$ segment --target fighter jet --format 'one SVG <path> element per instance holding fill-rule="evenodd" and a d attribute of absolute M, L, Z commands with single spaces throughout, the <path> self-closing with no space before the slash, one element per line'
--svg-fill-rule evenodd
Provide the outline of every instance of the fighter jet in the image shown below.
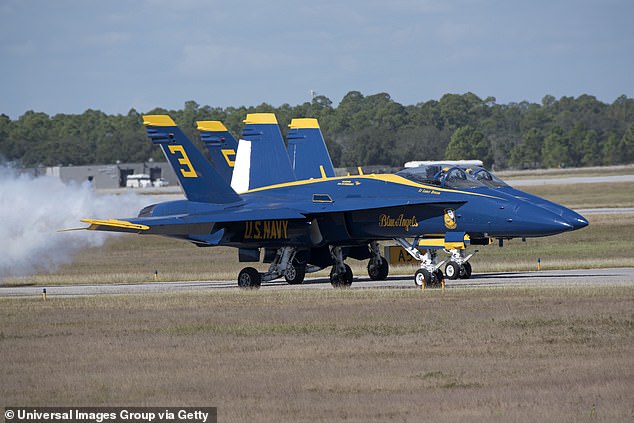
<path fill-rule="evenodd" d="M 252 267 L 246 267 L 238 274 L 238 286 L 246 288 L 260 287 L 261 282 L 302 272 L 301 265 L 332 266 L 329 279 L 334 287 L 350 286 L 354 275 L 344 259 L 356 248 L 366 248 L 371 241 L 395 240 L 422 264 L 413 277 L 417 284 L 432 284 L 442 280 L 442 272 L 430 253 L 422 254 L 417 247 L 431 240 L 446 249 L 486 242 L 491 238 L 504 238 L 522 236 L 546 236 L 572 230 L 572 226 L 558 215 L 522 200 L 467 191 L 463 189 L 431 185 L 407 174 L 376 174 L 289 181 L 284 163 L 279 163 L 280 169 L 260 176 L 259 181 L 268 180 L 268 184 L 237 193 L 167 115 L 144 115 L 144 124 L 151 142 L 159 146 L 174 169 L 184 190 L 186 199 L 155 204 L 143 208 L 137 217 L 101 220 L 83 219 L 89 226 L 81 229 L 160 235 L 186 240 L 202 246 L 227 246 L 237 248 L 241 258 L 258 258 L 261 250 L 276 252 L 268 272 L 261 273 Z M 270 148 L 264 135 L 272 126 L 252 121 L 242 134 L 251 156 L 261 154 L 267 159 Z M 239 169 L 241 152 L 239 147 L 234 170 L 252 177 L 252 168 Z"/>

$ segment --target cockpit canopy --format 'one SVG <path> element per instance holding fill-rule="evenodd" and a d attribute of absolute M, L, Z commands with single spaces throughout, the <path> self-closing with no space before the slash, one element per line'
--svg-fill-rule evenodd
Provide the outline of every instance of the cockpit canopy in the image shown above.
<path fill-rule="evenodd" d="M 398 175 L 414 182 L 446 188 L 460 189 L 471 188 L 476 188 L 485 186 L 482 182 L 471 176 L 463 169 L 456 166 L 430 165 L 424 165 L 417 167 L 404 169 L 396 173 Z"/>
<path fill-rule="evenodd" d="M 496 188 L 509 186 L 504 181 L 486 169 L 482 167 L 473 167 L 465 169 L 469 175 L 482 183 L 486 186 Z"/>

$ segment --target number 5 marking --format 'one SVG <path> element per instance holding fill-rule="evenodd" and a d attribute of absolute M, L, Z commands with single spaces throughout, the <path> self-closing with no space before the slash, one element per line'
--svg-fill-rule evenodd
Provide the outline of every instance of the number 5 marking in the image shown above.
<path fill-rule="evenodd" d="M 173 154 L 180 153 L 180 158 L 178 158 L 178 162 L 183 166 L 180 169 L 182 176 L 188 178 L 196 178 L 197 176 L 196 172 L 193 167 L 182 145 L 169 145 L 168 147 L 169 151 Z"/>

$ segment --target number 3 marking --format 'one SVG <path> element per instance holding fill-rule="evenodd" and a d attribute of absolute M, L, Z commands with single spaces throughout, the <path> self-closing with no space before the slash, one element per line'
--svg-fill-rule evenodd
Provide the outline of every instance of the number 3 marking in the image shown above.
<path fill-rule="evenodd" d="M 178 162 L 183 166 L 180 169 L 182 176 L 188 178 L 196 178 L 197 176 L 196 172 L 193 167 L 182 145 L 169 145 L 168 147 L 170 152 L 175 155 L 180 152 L 180 158 L 178 158 Z"/>

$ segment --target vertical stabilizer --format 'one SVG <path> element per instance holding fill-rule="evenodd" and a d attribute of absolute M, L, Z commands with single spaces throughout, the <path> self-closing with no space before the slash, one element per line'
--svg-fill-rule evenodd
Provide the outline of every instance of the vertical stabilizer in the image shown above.
<path fill-rule="evenodd" d="M 327 177 L 334 177 L 335 173 L 333 165 L 317 120 L 313 118 L 301 118 L 292 120 L 289 126 L 291 128 L 287 136 L 288 148 L 288 155 L 295 174 L 298 180 Z"/>
<path fill-rule="evenodd" d="M 223 179 L 202 154 L 178 127 L 168 115 L 148 115 L 143 117 L 147 133 L 152 142 L 161 146 L 163 152 L 173 168 L 176 174 L 188 200 L 199 202 L 226 204 L 241 201 L 240 197 Z"/>
<path fill-rule="evenodd" d="M 215 169 L 229 185 L 230 185 L 237 151 L 238 143 L 222 122 L 218 121 L 197 121 L 197 129 L 200 131 L 201 139 L 207 147 L 210 154 L 212 164 Z"/>
<path fill-rule="evenodd" d="M 244 121 L 246 125 L 242 133 L 237 152 L 231 186 L 240 192 L 269 185 L 284 183 L 296 180 L 295 176 L 285 149 L 285 145 L 275 115 L 271 113 L 248 114 Z"/>

